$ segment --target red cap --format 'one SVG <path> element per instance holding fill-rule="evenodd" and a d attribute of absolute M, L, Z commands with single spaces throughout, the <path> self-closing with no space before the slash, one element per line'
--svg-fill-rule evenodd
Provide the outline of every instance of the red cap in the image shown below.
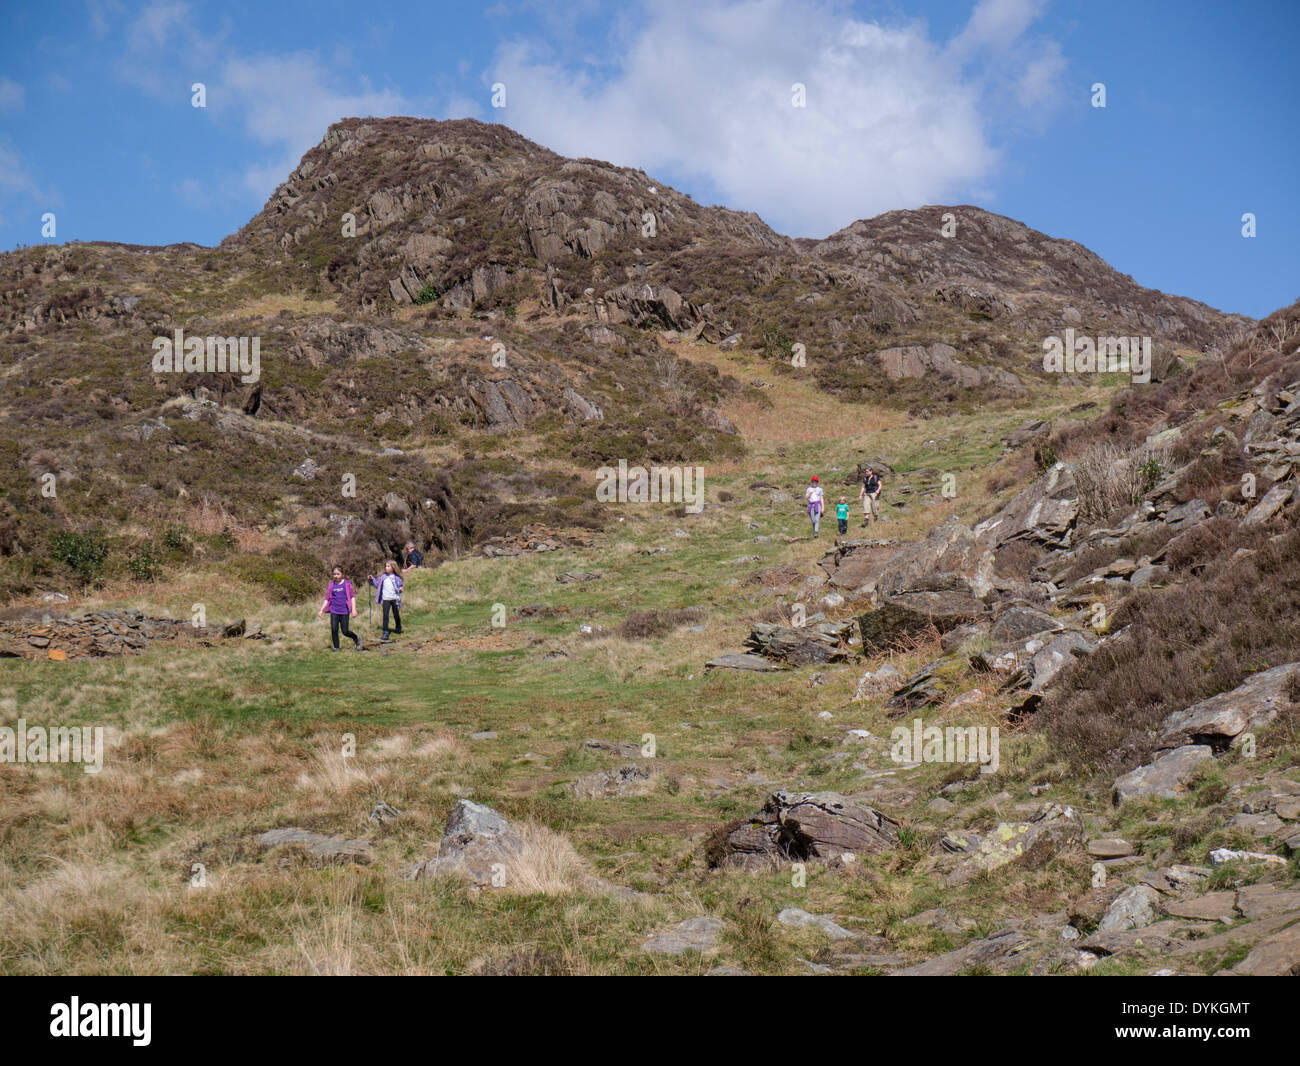
<path fill-rule="evenodd" d="M 815 482 L 819 480 L 817 476 L 815 475 L 814 475 L 811 480 Z"/>

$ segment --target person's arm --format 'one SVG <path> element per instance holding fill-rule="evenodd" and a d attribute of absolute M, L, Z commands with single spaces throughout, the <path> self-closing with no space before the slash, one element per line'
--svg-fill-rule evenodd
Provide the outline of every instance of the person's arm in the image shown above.
<path fill-rule="evenodd" d="M 328 595 L 327 595 L 318 611 L 318 618 L 322 617 L 328 605 L 329 601 Z"/>
<path fill-rule="evenodd" d="M 860 490 L 858 499 L 861 499 L 866 493 L 866 485 L 864 480 L 860 485 Z"/>

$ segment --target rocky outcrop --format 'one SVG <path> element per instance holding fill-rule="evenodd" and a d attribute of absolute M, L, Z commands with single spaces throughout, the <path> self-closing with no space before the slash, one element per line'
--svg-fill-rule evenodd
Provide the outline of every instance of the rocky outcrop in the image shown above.
<path fill-rule="evenodd" d="M 975 525 L 973 532 L 978 543 L 992 549 L 1015 540 L 1024 540 L 1054 548 L 1070 548 L 1079 514 L 1079 501 L 1072 468 L 1065 463 L 1057 463 L 994 515 Z"/>
<path fill-rule="evenodd" d="M 949 345 L 935 342 L 927 347 L 917 345 L 890 348 L 874 353 L 870 358 L 890 379 L 923 378 L 929 375 L 965 388 L 973 388 L 991 384 L 1014 389 L 1022 388 L 1022 382 L 1014 373 L 998 367 L 974 367 L 957 359 L 957 350 Z"/>
<path fill-rule="evenodd" d="M 783 861 L 801 861 L 814 858 L 825 860 L 851 854 L 877 853 L 893 849 L 898 843 L 898 823 L 874 808 L 834 792 L 794 793 L 779 791 L 771 794 L 761 811 L 746 825 L 736 828 L 727 835 L 713 865 L 757 868 Z"/>
<path fill-rule="evenodd" d="M 754 626 L 745 646 L 754 653 L 776 661 L 798 666 L 812 664 L 844 661 L 852 653 L 848 643 L 852 635 L 853 623 L 849 622 L 817 622 L 802 626 L 786 626 L 761 623 Z"/>

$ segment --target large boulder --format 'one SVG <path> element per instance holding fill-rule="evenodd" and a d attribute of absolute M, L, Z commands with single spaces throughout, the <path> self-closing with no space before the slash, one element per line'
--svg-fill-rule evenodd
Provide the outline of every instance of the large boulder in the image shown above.
<path fill-rule="evenodd" d="M 976 597 L 963 579 L 955 575 L 937 576 L 933 580 L 933 584 L 948 584 L 947 588 L 920 589 L 916 588 L 883 599 L 879 607 L 858 617 L 864 651 L 887 648 L 903 638 L 914 635 L 932 626 L 942 633 L 979 619 L 985 611 L 984 603 Z"/>
<path fill-rule="evenodd" d="M 798 793 L 779 791 L 771 794 L 761 810 L 746 824 L 735 829 L 728 834 L 713 865 L 753 868 L 781 861 L 800 861 L 812 858 L 829 859 L 849 854 L 884 852 L 894 848 L 898 841 L 898 823 L 874 808 L 834 792 Z"/>
<path fill-rule="evenodd" d="M 1172 713 L 1164 719 L 1156 746 L 1157 750 L 1167 750 L 1188 745 L 1208 745 L 1215 751 L 1223 751 L 1242 733 L 1259 729 L 1274 719 L 1280 710 L 1289 705 L 1288 689 L 1293 680 L 1300 677 L 1300 662 L 1275 667 L 1252 676 L 1235 689 L 1199 702 L 1185 709 Z"/>
<path fill-rule="evenodd" d="M 1117 778 L 1113 785 L 1114 802 L 1118 805 L 1128 800 L 1149 795 L 1166 798 L 1172 798 L 1182 794 L 1202 763 L 1208 760 L 1213 761 L 1213 749 L 1208 745 L 1186 745 L 1167 752 L 1151 763 L 1137 768 Z"/>
<path fill-rule="evenodd" d="M 494 884 L 494 866 L 504 867 L 524 851 L 524 841 L 504 817 L 491 808 L 462 798 L 454 806 L 448 818 L 437 856 L 414 871 L 415 877 L 428 877 L 449 874 L 463 877 L 480 887 Z"/>

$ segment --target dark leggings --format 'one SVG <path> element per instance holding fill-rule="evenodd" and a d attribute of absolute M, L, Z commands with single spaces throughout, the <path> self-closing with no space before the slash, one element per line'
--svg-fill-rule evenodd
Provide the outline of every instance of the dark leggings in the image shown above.
<path fill-rule="evenodd" d="M 395 601 L 388 601 L 386 600 L 382 602 L 382 610 L 383 618 L 382 625 L 383 635 L 386 637 L 389 633 L 389 614 L 391 609 L 392 616 L 395 623 L 395 632 L 402 633 L 402 624 L 400 614 L 400 610 Z"/>
<path fill-rule="evenodd" d="M 340 646 L 339 637 L 340 632 L 355 642 L 359 642 L 359 638 L 350 630 L 348 613 L 330 613 L 331 624 L 332 647 L 338 650 Z"/>

